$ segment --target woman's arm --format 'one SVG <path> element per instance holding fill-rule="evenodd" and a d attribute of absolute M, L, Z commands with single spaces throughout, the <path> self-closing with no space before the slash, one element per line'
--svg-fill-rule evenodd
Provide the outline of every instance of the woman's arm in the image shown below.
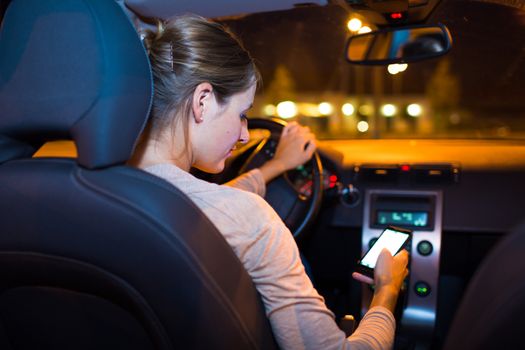
<path fill-rule="evenodd" d="M 316 148 L 316 141 L 315 136 L 308 127 L 304 127 L 294 122 L 286 125 L 283 129 L 274 157 L 259 168 L 241 175 L 225 184 L 226 185 L 255 193 L 264 196 L 265 192 L 265 184 L 287 171 L 295 168 L 307 162 L 311 157 Z"/>

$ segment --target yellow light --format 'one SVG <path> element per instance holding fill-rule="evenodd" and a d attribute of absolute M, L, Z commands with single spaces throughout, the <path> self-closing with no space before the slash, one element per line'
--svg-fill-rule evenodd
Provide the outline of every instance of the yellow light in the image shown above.
<path fill-rule="evenodd" d="M 309 103 L 297 103 L 297 113 L 303 115 L 301 116 L 316 117 L 320 116 L 319 108 L 319 104 Z"/>
<path fill-rule="evenodd" d="M 276 109 L 277 111 L 277 115 L 282 118 L 287 119 L 295 117 L 297 114 L 297 107 L 295 103 L 291 101 L 283 101 L 278 104 Z"/>
<path fill-rule="evenodd" d="M 397 110 L 397 108 L 392 104 L 386 104 L 381 107 L 381 113 L 386 117 L 392 117 L 396 114 Z"/>
<path fill-rule="evenodd" d="M 363 34 L 371 32 L 373 30 L 368 26 L 363 26 L 358 30 L 358 34 Z"/>
<path fill-rule="evenodd" d="M 332 114 L 333 110 L 333 106 L 329 103 L 327 102 L 323 102 L 318 105 L 318 107 L 319 113 L 326 116 Z"/>
<path fill-rule="evenodd" d="M 422 107 L 418 104 L 414 103 L 407 106 L 407 114 L 413 117 L 419 117 L 422 113 Z"/>
<path fill-rule="evenodd" d="M 397 74 L 398 72 L 399 74 L 398 65 L 396 64 L 389 64 L 387 68 L 388 72 L 393 75 Z"/>
<path fill-rule="evenodd" d="M 357 127 L 358 131 L 363 133 L 369 130 L 369 126 L 368 122 L 364 121 L 360 121 L 359 123 L 358 121 Z"/>
<path fill-rule="evenodd" d="M 353 18 L 348 21 L 347 26 L 350 31 L 355 32 L 359 30 L 362 26 L 362 21 L 357 18 Z"/>
<path fill-rule="evenodd" d="M 272 116 L 276 114 L 276 107 L 272 104 L 267 104 L 269 105 L 265 105 L 263 109 L 263 113 L 267 116 Z"/>
<path fill-rule="evenodd" d="M 371 105 L 363 104 L 365 105 L 361 105 L 358 110 L 359 114 L 363 115 L 364 116 L 368 116 L 372 114 L 374 109 L 373 108 Z"/>
<path fill-rule="evenodd" d="M 397 74 L 406 70 L 408 66 L 409 65 L 405 63 L 403 64 L 399 64 L 395 63 L 397 64 L 392 64 L 388 65 L 387 69 L 389 73 L 393 75 Z"/>
<path fill-rule="evenodd" d="M 346 116 L 351 116 L 355 111 L 355 110 L 354 106 L 350 103 L 344 103 L 342 107 L 342 113 Z"/>

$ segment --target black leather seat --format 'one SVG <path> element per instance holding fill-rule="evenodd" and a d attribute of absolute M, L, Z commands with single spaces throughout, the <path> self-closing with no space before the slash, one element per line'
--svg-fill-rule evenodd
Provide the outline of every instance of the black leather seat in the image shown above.
<path fill-rule="evenodd" d="M 145 52 L 131 23 L 114 0 L 12 0 L 5 14 L 0 33 L 0 349 L 274 349 L 275 343 L 259 297 L 247 273 L 222 236 L 188 198 L 167 182 L 125 164 L 147 119 L 152 93 L 151 73 Z M 44 142 L 56 139 L 73 139 L 77 147 L 78 158 L 32 158 L 33 154 Z"/>
<path fill-rule="evenodd" d="M 444 349 L 449 350 L 469 350 L 520 349 L 524 348 L 525 298 L 525 224 L 522 224 L 499 243 L 484 260 L 472 278 L 462 300 L 450 329 Z"/>

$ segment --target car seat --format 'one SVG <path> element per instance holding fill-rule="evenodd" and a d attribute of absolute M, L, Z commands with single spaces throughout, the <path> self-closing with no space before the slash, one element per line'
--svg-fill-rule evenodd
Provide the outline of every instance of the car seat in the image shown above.
<path fill-rule="evenodd" d="M 525 260 L 523 256 L 525 252 L 525 224 L 522 224 L 501 240 L 486 257 L 470 281 L 451 326 L 444 348 L 446 350 L 457 350 L 523 349 L 523 325 L 525 325 Z"/>
<path fill-rule="evenodd" d="M 13 0 L 7 7 L 0 30 L 0 349 L 275 349 L 276 345 L 259 296 L 249 276 L 225 240 L 205 216 L 184 194 L 162 179 L 125 165 L 146 122 L 152 97 L 151 73 L 146 53 L 134 28 L 120 6 L 113 0 Z M 32 158 L 44 142 L 68 138 L 76 143 L 77 158 Z"/>

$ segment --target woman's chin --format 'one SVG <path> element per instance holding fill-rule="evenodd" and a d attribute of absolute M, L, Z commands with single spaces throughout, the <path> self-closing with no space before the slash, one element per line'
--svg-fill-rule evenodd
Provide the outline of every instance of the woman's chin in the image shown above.
<path fill-rule="evenodd" d="M 225 162 L 223 161 L 217 164 L 211 165 L 204 167 L 198 167 L 199 169 L 207 173 L 213 174 L 217 174 L 222 172 L 224 170 L 225 166 Z"/>

